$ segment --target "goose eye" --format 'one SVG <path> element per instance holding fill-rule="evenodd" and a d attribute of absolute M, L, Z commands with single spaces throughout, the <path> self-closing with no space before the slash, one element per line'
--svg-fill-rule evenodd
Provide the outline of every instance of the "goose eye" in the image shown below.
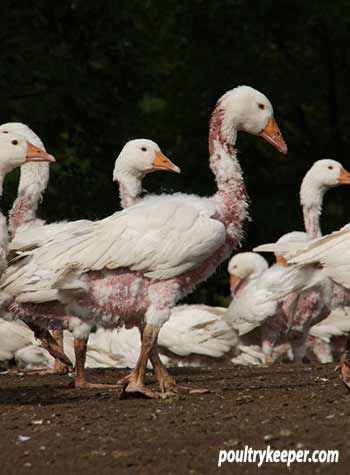
<path fill-rule="evenodd" d="M 7 134 L 9 132 L 5 130 L 6 131 L 1 132 Z"/>
<path fill-rule="evenodd" d="M 10 142 L 14 145 L 18 145 L 18 141 L 16 140 L 12 140 L 12 142 Z"/>
<path fill-rule="evenodd" d="M 265 105 L 261 103 L 259 103 L 258 106 L 261 110 L 264 110 L 265 109 Z"/>
<path fill-rule="evenodd" d="M 333 166 L 328 166 L 329 171 L 330 170 L 333 170 Z"/>
<path fill-rule="evenodd" d="M 144 152 L 148 151 L 147 150 L 147 148 L 145 147 L 141 147 L 141 150 Z"/>

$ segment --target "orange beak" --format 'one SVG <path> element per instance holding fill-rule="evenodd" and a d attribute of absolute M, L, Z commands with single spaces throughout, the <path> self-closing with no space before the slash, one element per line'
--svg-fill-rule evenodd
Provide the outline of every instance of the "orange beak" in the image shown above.
<path fill-rule="evenodd" d="M 285 154 L 287 153 L 287 147 L 285 143 L 279 128 L 274 118 L 275 117 L 271 117 L 267 125 L 264 130 L 260 132 L 259 136 L 260 136 L 282 153 Z"/>
<path fill-rule="evenodd" d="M 39 162 L 44 161 L 51 162 L 55 162 L 55 158 L 51 155 L 39 148 L 28 142 L 26 157 L 26 162 Z"/>
<path fill-rule="evenodd" d="M 181 172 L 180 168 L 176 166 L 173 162 L 163 154 L 159 151 L 155 153 L 155 157 L 153 161 L 153 169 L 156 170 L 162 170 L 169 171 L 177 173 L 181 173 Z"/>
<path fill-rule="evenodd" d="M 231 291 L 235 291 L 235 290 L 241 279 L 240 277 L 234 274 L 230 274 L 230 287 Z"/>
<path fill-rule="evenodd" d="M 350 173 L 346 170 L 343 168 L 342 168 L 339 175 L 338 180 L 338 184 L 350 184 Z"/>
<path fill-rule="evenodd" d="M 281 265 L 285 267 L 288 267 L 288 263 L 286 259 L 283 257 L 279 255 L 277 255 L 276 258 L 276 262 Z"/>

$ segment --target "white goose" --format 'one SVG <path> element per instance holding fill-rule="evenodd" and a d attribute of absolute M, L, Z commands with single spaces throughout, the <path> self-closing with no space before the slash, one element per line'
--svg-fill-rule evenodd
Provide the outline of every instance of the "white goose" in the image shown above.
<path fill-rule="evenodd" d="M 162 325 L 168 320 L 171 310 L 180 298 L 192 291 L 197 284 L 206 279 L 239 243 L 242 236 L 242 224 L 247 214 L 247 204 L 244 185 L 234 146 L 238 129 L 264 137 L 281 151 L 286 153 L 286 147 L 273 117 L 272 106 L 265 96 L 249 87 L 243 86 L 226 93 L 219 101 L 212 117 L 209 141 L 211 167 L 216 177 L 218 192 L 212 199 L 180 194 L 143 199 L 142 203 L 95 223 L 69 239 L 53 241 L 36 250 L 27 252 L 28 257 L 14 265 L 3 281 L 2 286 L 8 293 L 17 295 L 18 306 L 13 309 L 30 320 L 40 313 L 40 304 L 57 298 L 64 302 L 61 315 L 73 314 L 89 324 L 96 323 L 103 326 L 136 325 L 143 327 L 142 350 L 135 369 L 124 382 L 126 393 L 138 392 L 151 397 L 160 397 L 144 385 L 146 363 L 150 357 L 163 392 L 167 392 L 176 389 L 174 381 L 161 363 L 157 350 L 157 336 Z M 87 345 L 80 333 L 81 345 L 77 350 L 78 355 Z M 19 304 L 26 302 L 37 303 L 32 307 Z M 84 370 L 77 358 L 78 371 Z M 56 322 L 60 315 L 50 314 Z M 49 324 L 46 318 L 41 324 Z"/>
<path fill-rule="evenodd" d="M 14 236 L 21 242 L 21 237 L 29 235 L 31 231 L 38 228 L 42 229 L 45 222 L 37 217 L 37 212 L 39 205 L 42 201 L 49 179 L 49 164 L 44 162 L 40 163 L 36 162 L 21 166 L 20 171 L 20 176 L 17 197 L 9 214 L 9 225 L 12 241 L 9 246 L 10 250 L 17 251 Z M 14 357 L 18 354 L 25 355 L 27 362 L 30 355 L 30 348 L 32 345 L 33 361 L 38 359 L 39 345 L 32 333 L 34 331 L 37 338 L 41 340 L 44 346 L 49 348 L 53 352 L 60 351 L 61 345 L 57 345 L 55 340 L 53 340 L 49 332 L 43 330 L 32 323 L 31 330 L 25 327 L 22 323 L 12 322 L 13 316 L 9 313 L 4 316 L 4 320 L 0 319 L 0 344 L 2 359 L 4 360 L 6 356 Z M 26 124 L 15 122 L 5 123 L 0 126 L 0 133 L 14 133 L 20 135 L 34 145 L 44 151 L 45 149 L 43 142 Z M 67 365 L 57 359 L 55 363 L 55 372 L 66 372 Z M 20 351 L 24 344 L 29 349 Z M 46 357 L 44 361 L 49 361 Z"/>
<path fill-rule="evenodd" d="M 290 268 L 292 273 L 296 272 L 305 277 L 305 290 L 299 295 L 297 293 L 288 297 L 283 306 L 284 311 L 274 318 L 270 319 L 265 328 L 265 349 L 269 348 L 270 355 L 280 335 L 285 333 L 284 327 L 289 329 L 289 338 L 292 343 L 294 356 L 301 361 L 306 351 L 308 335 L 311 327 L 329 314 L 331 306 L 330 301 L 332 289 L 329 280 L 323 278 L 323 273 L 317 268 L 314 273 L 312 267 L 308 266 L 307 271 L 294 268 Z M 303 180 L 300 194 L 304 217 L 305 228 L 309 239 L 301 239 L 299 242 L 281 239 L 276 244 L 259 246 L 255 250 L 262 251 L 275 249 L 277 256 L 286 252 L 288 258 L 288 250 L 302 246 L 311 239 L 321 235 L 320 218 L 324 194 L 328 189 L 339 185 L 350 184 L 350 176 L 340 163 L 333 160 L 326 159 L 315 162 Z M 310 277 L 310 272 L 317 281 L 317 287 L 311 288 L 313 281 Z M 280 262 L 285 263 L 285 259 L 277 258 Z M 281 325 L 276 325 L 278 320 Z M 269 324 L 271 328 L 267 329 Z"/>
<path fill-rule="evenodd" d="M 3 182 L 6 175 L 15 168 L 28 162 L 40 162 L 45 161 L 50 162 L 54 162 L 54 157 L 35 145 L 28 142 L 25 138 L 20 135 L 11 133 L 0 133 L 0 197 L 2 194 L 3 186 Z M 6 219 L 0 211 L 0 272 L 3 273 L 7 266 L 7 258 L 8 244 L 9 240 Z M 0 360 L 9 357 L 12 350 L 11 345 L 11 341 L 7 341 L 0 348 Z M 0 332 L 3 330 L 0 325 Z M 31 166 L 29 163 L 25 166 Z"/>

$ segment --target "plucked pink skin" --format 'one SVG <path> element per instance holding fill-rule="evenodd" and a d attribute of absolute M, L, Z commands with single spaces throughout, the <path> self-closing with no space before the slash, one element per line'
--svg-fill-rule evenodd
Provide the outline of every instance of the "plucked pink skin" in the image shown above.
<path fill-rule="evenodd" d="M 11 213 L 10 226 L 12 235 L 15 235 L 17 229 L 21 226 L 28 223 L 32 222 L 36 219 L 35 216 L 35 212 L 33 209 L 33 205 L 32 200 L 25 195 L 23 195 L 16 200 L 16 204 Z"/>
<path fill-rule="evenodd" d="M 342 308 L 350 305 L 350 289 L 348 289 L 340 285 L 334 283 L 333 285 L 331 302 L 330 306 L 333 308 Z"/>
<path fill-rule="evenodd" d="M 277 343 L 281 343 L 281 339 L 283 341 L 288 331 L 289 327 L 288 315 L 284 312 L 282 306 L 280 305 L 275 315 L 272 316 L 267 319 L 262 326 L 262 348 L 265 355 L 270 356 L 274 353 L 274 350 Z"/>
<path fill-rule="evenodd" d="M 123 209 L 125 209 L 138 203 L 142 198 L 139 196 L 136 197 L 131 194 L 128 189 L 123 183 L 119 183 L 119 192 L 120 202 Z"/>
<path fill-rule="evenodd" d="M 11 303 L 9 310 L 15 313 L 26 321 L 32 321 L 38 324 L 47 325 L 49 321 L 51 328 L 67 328 L 71 314 L 75 315 L 90 324 L 97 324 L 106 328 L 114 328 L 125 325 L 126 327 L 139 326 L 144 323 L 144 315 L 152 304 L 151 312 L 165 312 L 164 318 L 167 319 L 170 313 L 170 309 L 176 304 L 178 300 L 192 291 L 197 283 L 210 276 L 224 258 L 226 245 L 224 246 L 198 268 L 179 277 L 163 281 L 159 281 L 145 277 L 141 274 L 126 270 L 89 272 L 83 276 L 83 282 L 87 291 L 82 292 L 79 296 L 65 292 L 64 297 L 68 307 L 55 301 L 42 304 L 23 304 Z M 84 313 L 86 308 L 90 309 L 88 314 Z"/>
<path fill-rule="evenodd" d="M 162 313 L 161 324 L 169 318 L 172 307 L 176 305 L 179 299 L 192 292 L 196 285 L 210 276 L 226 256 L 226 246 L 224 246 L 198 268 L 179 277 L 162 281 L 146 278 L 141 274 L 128 271 L 104 271 L 102 276 L 92 272 L 87 274 L 84 279 L 89 290 L 77 299 L 69 301 L 69 308 L 84 321 L 92 322 L 107 327 L 115 327 L 122 324 L 128 327 L 145 323 L 143 317 L 152 318 L 153 314 Z M 86 318 L 81 310 L 89 308 L 89 314 Z M 106 294 L 106 288 L 110 289 L 109 295 L 105 298 L 100 296 Z M 138 288 L 137 292 L 132 292 L 135 281 Z"/>
<path fill-rule="evenodd" d="M 336 336 L 332 337 L 332 350 L 336 361 L 339 361 L 340 357 L 344 352 L 346 348 L 347 344 L 347 339 L 349 338 L 345 335 L 341 335 L 343 336 Z"/>
<path fill-rule="evenodd" d="M 17 317 L 28 323 L 32 322 L 45 328 L 49 327 L 51 329 L 67 329 L 69 322 L 72 317 L 66 314 L 65 306 L 56 301 L 52 302 L 43 303 L 39 305 L 30 303 L 18 304 L 13 300 L 7 305 L 6 311 L 13 313 Z"/>
<path fill-rule="evenodd" d="M 294 293 L 288 296 L 279 307 L 277 313 L 269 318 L 264 324 L 262 330 L 262 345 L 264 353 L 269 356 L 273 355 L 276 345 L 280 345 L 290 341 L 294 355 L 297 360 L 301 360 L 305 355 L 308 345 L 308 336 L 311 327 L 327 317 L 331 309 L 323 297 L 323 292 L 319 287 L 315 287 L 298 294 Z"/>
<path fill-rule="evenodd" d="M 298 331 L 303 331 L 306 336 L 304 339 L 305 345 L 305 350 L 310 347 L 320 361 L 324 361 L 326 357 L 331 357 L 333 354 L 338 361 L 340 355 L 345 348 L 346 344 L 346 336 L 333 337 L 330 342 L 326 342 L 315 337 L 309 337 L 308 334 L 310 327 L 326 318 L 330 314 L 330 309 L 343 308 L 350 304 L 350 290 L 343 287 L 337 284 L 333 283 L 332 288 L 331 298 L 329 302 L 324 302 L 323 306 L 312 308 L 312 302 L 309 302 L 310 306 L 309 314 L 307 308 L 305 309 L 306 315 L 297 319 L 297 323 L 299 326 L 304 323 L 304 328 Z M 313 296 L 311 296 L 315 301 L 322 298 L 318 289 L 317 288 L 313 290 Z M 297 313 L 298 316 L 303 310 L 303 307 L 307 307 L 307 302 L 304 304 L 300 302 Z"/>
<path fill-rule="evenodd" d="M 227 231 L 226 243 L 197 268 L 176 278 L 160 281 L 148 278 L 139 273 L 124 269 L 112 271 L 88 272 L 79 278 L 85 290 L 79 295 L 63 291 L 61 293 L 67 307 L 59 306 L 55 303 L 33 305 L 29 304 L 12 304 L 12 310 L 27 321 L 32 320 L 47 326 L 48 321 L 65 325 L 67 314 L 74 315 L 89 323 L 96 323 L 101 326 L 112 328 L 122 325 L 131 326 L 141 326 L 145 320 L 160 326 L 169 318 L 171 310 L 181 298 L 192 292 L 199 283 L 205 281 L 231 253 L 233 248 L 239 246 L 243 234 L 242 225 L 248 214 L 246 192 L 241 171 L 237 161 L 235 176 L 228 177 L 221 173 L 220 163 L 223 153 L 236 154 L 230 137 L 224 137 L 221 125 L 224 112 L 219 101 L 211 119 L 209 136 L 210 166 L 216 177 L 218 191 L 211 199 L 215 202 L 217 210 L 215 218 L 224 223 Z M 231 160 L 236 160 L 234 155 Z"/>
<path fill-rule="evenodd" d="M 310 328 L 314 325 L 328 317 L 331 309 L 342 308 L 350 305 L 350 290 L 343 287 L 337 284 L 332 283 L 331 299 L 325 298 L 322 291 L 322 287 L 315 287 L 303 292 L 300 296 L 295 309 L 296 299 L 299 295 L 292 294 L 284 301 L 283 306 L 276 315 L 269 318 L 264 324 L 262 330 L 263 348 L 265 354 L 270 355 L 274 354 L 275 346 L 291 339 L 292 347 L 297 354 L 298 358 L 302 358 L 308 349 L 311 349 L 321 362 L 333 354 L 337 361 L 340 355 L 346 346 L 346 336 L 334 336 L 329 343 L 309 335 Z"/>
<path fill-rule="evenodd" d="M 308 346 L 320 361 L 325 361 L 330 362 L 334 360 L 338 362 L 346 347 L 347 337 L 346 335 L 337 335 L 331 337 L 330 341 L 328 342 L 313 336 L 308 336 Z M 334 309 L 339 308 L 343 308 L 350 305 L 350 289 L 347 289 L 337 284 L 333 284 L 330 307 Z"/>

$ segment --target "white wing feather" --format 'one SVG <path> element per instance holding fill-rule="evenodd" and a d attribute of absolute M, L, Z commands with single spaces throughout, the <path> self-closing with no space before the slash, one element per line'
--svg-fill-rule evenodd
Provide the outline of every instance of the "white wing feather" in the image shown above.
<path fill-rule="evenodd" d="M 347 225 L 341 229 L 323 237 L 306 243 L 277 243 L 258 246 L 255 250 L 264 252 L 271 251 L 277 254 L 285 254 L 289 263 L 294 264 L 300 268 L 310 265 L 319 264 L 323 267 L 325 276 L 329 277 L 337 283 L 347 288 L 350 288 L 350 226 Z"/>
<path fill-rule="evenodd" d="M 347 306 L 345 309 L 341 309 L 333 310 L 329 316 L 326 319 L 315 325 L 310 329 L 310 335 L 320 338 L 328 342 L 332 336 L 338 336 L 347 335 L 350 330 L 350 310 Z"/>
<path fill-rule="evenodd" d="M 30 250 L 40 246 L 45 245 L 55 239 L 64 239 L 76 234 L 78 232 L 85 226 L 91 225 L 91 221 L 85 220 L 77 220 L 79 221 L 65 222 L 65 221 L 57 223 L 45 224 L 46 223 L 36 224 L 30 223 L 23 225 L 17 229 L 15 236 L 10 243 L 9 250 L 17 252 L 22 251 Z"/>
<path fill-rule="evenodd" d="M 208 258 L 225 242 L 226 234 L 224 224 L 210 217 L 207 213 L 182 200 L 163 197 L 162 200 L 143 203 L 114 214 L 107 218 L 78 228 L 74 234 L 67 238 L 55 239 L 40 248 L 22 253 L 26 258 L 10 267 L 1 282 L 3 288 L 7 288 L 13 292 L 8 286 L 15 285 L 17 294 L 23 291 L 36 291 L 50 288 L 56 281 L 62 289 L 68 280 L 68 276 L 101 269 L 115 269 L 123 267 L 142 272 L 149 278 L 168 279 L 195 268 Z"/>
<path fill-rule="evenodd" d="M 163 326 L 160 331 L 158 340 L 159 346 L 164 348 L 175 356 L 184 357 L 192 355 L 204 355 L 215 358 L 220 358 L 234 346 L 238 343 L 237 333 L 222 319 L 227 309 L 219 307 L 213 307 L 202 305 L 182 305 L 174 308 L 169 319 Z"/>
<path fill-rule="evenodd" d="M 337 283 L 347 288 L 350 288 L 350 229 L 348 225 L 338 231 L 311 242 L 304 250 L 297 253 L 290 261 L 298 266 L 304 266 L 309 264 L 318 263 L 322 265 L 325 274 Z"/>
<path fill-rule="evenodd" d="M 313 268 L 315 266 L 308 266 L 304 269 L 300 269 L 295 266 L 290 266 L 286 267 L 276 264 L 265 271 L 259 277 L 252 279 L 240 289 L 239 288 L 227 311 L 225 318 L 241 335 L 248 333 L 265 322 L 267 318 L 275 314 L 279 300 L 294 292 L 311 287 L 323 280 L 324 276 L 321 270 Z"/>

